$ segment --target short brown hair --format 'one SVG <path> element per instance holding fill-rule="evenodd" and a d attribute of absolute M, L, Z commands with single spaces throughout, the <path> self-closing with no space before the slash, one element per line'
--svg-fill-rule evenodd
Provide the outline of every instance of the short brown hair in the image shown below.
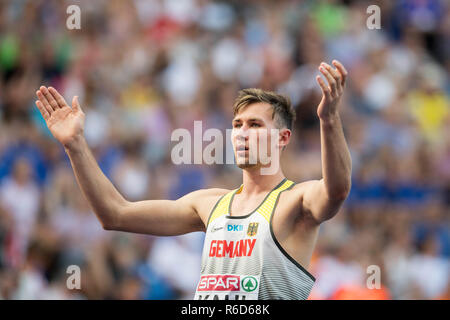
<path fill-rule="evenodd" d="M 284 96 L 271 91 L 267 91 L 257 88 L 249 88 L 247 89 L 240 90 L 233 106 L 233 115 L 236 116 L 241 109 L 253 103 L 262 102 L 267 103 L 271 105 L 273 109 L 273 113 L 272 117 L 277 123 L 279 127 L 286 127 L 291 130 L 296 117 L 295 111 L 293 108 L 289 97 Z M 277 118 L 275 119 L 275 115 Z"/>

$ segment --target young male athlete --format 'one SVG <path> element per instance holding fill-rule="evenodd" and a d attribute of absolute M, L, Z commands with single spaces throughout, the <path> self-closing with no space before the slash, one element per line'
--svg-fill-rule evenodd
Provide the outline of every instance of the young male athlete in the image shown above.
<path fill-rule="evenodd" d="M 315 280 L 307 270 L 318 235 L 320 224 L 335 215 L 348 195 L 351 184 L 351 159 L 344 136 L 338 109 L 339 102 L 345 86 L 347 72 L 341 63 L 334 60 L 331 66 L 323 62 L 319 67 L 327 82 L 318 75 L 316 79 L 323 93 L 317 112 L 320 122 L 322 169 L 323 179 L 295 183 L 284 176 L 282 169 L 278 166 L 272 174 L 262 174 L 262 169 L 270 165 L 257 156 L 256 161 L 251 161 L 252 155 L 250 147 L 261 139 L 267 139 L 277 147 L 279 157 L 290 141 L 292 124 L 295 118 L 295 113 L 288 99 L 278 94 L 257 89 L 241 90 L 234 106 L 232 141 L 237 165 L 242 168 L 243 178 L 242 185 L 234 190 L 215 188 L 195 191 L 175 200 L 151 200 L 132 202 L 126 200 L 103 174 L 87 144 L 83 134 L 85 116 L 75 96 L 71 108 L 54 88 L 41 87 L 36 93 L 39 99 L 36 103 L 51 133 L 64 147 L 69 157 L 79 186 L 105 229 L 164 236 L 178 235 L 196 231 L 206 231 L 201 268 L 201 274 L 194 299 L 307 299 Z M 266 133 L 276 131 L 275 137 Z"/>

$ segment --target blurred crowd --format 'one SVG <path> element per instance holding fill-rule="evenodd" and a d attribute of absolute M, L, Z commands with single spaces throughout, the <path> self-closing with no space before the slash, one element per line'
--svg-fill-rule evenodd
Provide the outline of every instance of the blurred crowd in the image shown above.
<path fill-rule="evenodd" d="M 368 29 L 366 8 L 375 1 L 328 0 L 316 1 L 105 0 L 86 1 L 0 0 L 0 299 L 192 299 L 199 276 L 203 233 L 195 233 L 174 237 L 158 237 L 104 230 L 78 188 L 70 163 L 61 145 L 53 138 L 34 103 L 39 85 L 54 86 L 70 102 L 76 94 L 86 115 L 85 136 L 101 168 L 127 200 L 174 199 L 199 188 L 218 187 L 234 189 L 241 184 L 241 171 L 235 165 L 174 165 L 171 160 L 171 132 L 179 127 L 193 130 L 194 120 L 202 120 L 203 128 L 231 129 L 232 105 L 239 89 L 255 86 L 290 96 L 298 116 L 290 146 L 284 151 L 282 163 L 286 177 L 298 182 L 321 178 L 319 119 L 315 111 L 322 95 L 315 79 L 321 61 L 340 60 L 350 73 L 340 112 L 353 163 L 351 194 L 338 214 L 322 225 L 309 271 L 318 279 L 309 299 L 450 299 L 450 2 L 446 0 L 422 0 L 376 1 L 381 10 L 381 29 Z M 76 3 L 81 9 L 81 29 L 68 30 L 66 7 Z M 68 266 L 81 267 L 81 289 L 67 290 Z M 380 284 L 370 279 L 379 270 Z M 378 289 L 368 289 L 374 282 Z"/>

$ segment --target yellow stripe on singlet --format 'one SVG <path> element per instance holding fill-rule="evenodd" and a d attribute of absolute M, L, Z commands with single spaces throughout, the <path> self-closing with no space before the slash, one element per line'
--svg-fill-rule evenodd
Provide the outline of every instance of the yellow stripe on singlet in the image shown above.
<path fill-rule="evenodd" d="M 295 184 L 293 181 L 287 180 L 284 183 L 276 189 L 271 192 L 264 202 L 257 210 L 270 224 L 270 219 L 273 212 L 275 208 L 278 197 L 281 192 L 289 188 Z"/>
<path fill-rule="evenodd" d="M 214 220 L 223 215 L 224 215 L 228 214 L 230 202 L 234 194 L 239 191 L 242 190 L 243 185 L 241 185 L 240 188 L 231 191 L 223 196 L 219 201 L 211 215 L 208 224 L 212 222 Z"/>
<path fill-rule="evenodd" d="M 295 184 L 294 182 L 286 179 L 279 187 L 271 191 L 263 202 L 256 211 L 259 213 L 270 223 L 271 215 L 275 207 L 279 194 L 283 191 L 289 188 Z M 238 193 L 242 190 L 243 186 L 242 184 L 238 189 L 231 191 L 223 196 L 219 201 L 211 214 L 208 224 L 219 217 L 223 215 L 229 214 L 230 207 L 230 203 L 235 193 Z"/>

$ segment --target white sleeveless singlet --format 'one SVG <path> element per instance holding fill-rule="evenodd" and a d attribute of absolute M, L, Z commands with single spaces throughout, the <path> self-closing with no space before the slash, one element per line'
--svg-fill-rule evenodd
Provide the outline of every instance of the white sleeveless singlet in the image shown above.
<path fill-rule="evenodd" d="M 242 190 L 242 186 L 222 196 L 213 208 L 208 221 L 201 265 L 201 273 L 194 299 L 199 300 L 224 300 L 307 299 L 315 281 L 314 277 L 285 251 L 275 237 L 272 226 L 272 218 L 281 192 L 291 188 L 296 184 L 289 180 L 285 179 L 271 191 L 257 209 L 245 216 L 229 216 L 231 203 L 235 194 Z"/>

